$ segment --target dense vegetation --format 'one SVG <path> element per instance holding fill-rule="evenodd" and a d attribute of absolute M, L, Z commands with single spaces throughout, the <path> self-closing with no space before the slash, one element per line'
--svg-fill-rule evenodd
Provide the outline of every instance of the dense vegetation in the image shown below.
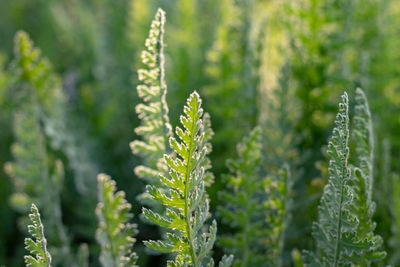
<path fill-rule="evenodd" d="M 156 1 L 135 0 L 69 1 L 0 1 L 0 92 L 0 233 L 0 266 L 136 266 L 380 266 L 400 264 L 400 169 L 397 163 L 400 149 L 400 57 L 399 42 L 400 5 L 395 0 L 273 1 L 250 0 Z"/>

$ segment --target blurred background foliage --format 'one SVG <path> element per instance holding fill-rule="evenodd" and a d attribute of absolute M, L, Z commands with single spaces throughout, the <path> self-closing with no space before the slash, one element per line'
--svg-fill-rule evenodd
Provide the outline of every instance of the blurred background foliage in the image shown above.
<path fill-rule="evenodd" d="M 217 202 L 217 192 L 224 187 L 221 177 L 226 172 L 225 159 L 234 157 L 236 143 L 258 123 L 264 128 L 263 145 L 264 149 L 263 168 L 266 174 L 287 162 L 291 166 L 294 183 L 294 207 L 285 247 L 287 266 L 291 261 L 290 253 L 295 249 L 311 249 L 314 245 L 310 237 L 311 221 L 316 219 L 316 204 L 327 178 L 326 158 L 323 151 L 331 130 L 339 94 L 346 90 L 353 96 L 356 87 L 362 87 L 368 96 L 374 120 L 376 156 L 375 188 L 377 233 L 384 237 L 386 249 L 391 256 L 400 242 L 398 227 L 392 227 L 392 221 L 400 219 L 398 181 L 400 148 L 400 7 L 398 0 L 221 0 L 217 1 L 205 0 L 2 0 L 0 4 L 0 131 L 0 166 L 16 161 L 12 146 L 24 134 L 33 134 L 27 129 L 19 129 L 17 116 L 24 112 L 38 121 L 40 135 L 45 136 L 47 172 L 55 172 L 61 161 L 65 169 L 65 177 L 56 181 L 62 217 L 57 219 L 64 229 L 68 245 L 75 254 L 81 242 L 89 244 L 91 265 L 97 266 L 98 247 L 94 241 L 95 186 L 91 183 L 98 172 L 105 172 L 117 178 L 119 189 L 125 190 L 134 213 L 138 214 L 141 208 L 135 198 L 143 189 L 143 182 L 135 177 L 133 170 L 141 161 L 131 154 L 128 143 L 137 138 L 132 130 L 140 123 L 133 108 L 139 101 L 136 91 L 139 57 L 154 13 L 159 6 L 167 12 L 166 37 L 166 73 L 171 123 L 176 126 L 184 101 L 192 90 L 198 90 L 204 99 L 205 108 L 211 115 L 214 132 L 212 159 L 216 182 L 209 190 L 213 211 Z M 12 175 L 7 175 L 4 168 L 0 168 L 0 265 L 22 266 L 24 230 L 16 223 L 27 215 L 12 205 L 12 197 L 19 190 Z M 46 86 L 38 85 L 22 74 L 24 65 L 19 65 L 19 53 L 14 46 L 14 36 L 19 29 L 27 32 L 49 65 Z M 152 237 L 152 228 L 136 218 L 139 225 L 138 250 L 141 266 L 158 264 L 159 256 L 145 257 L 140 241 Z M 22 97 L 31 86 L 42 90 L 35 105 L 43 109 L 43 116 L 26 110 L 29 103 Z M 400 264 L 398 257 L 387 257 L 387 263 Z"/>

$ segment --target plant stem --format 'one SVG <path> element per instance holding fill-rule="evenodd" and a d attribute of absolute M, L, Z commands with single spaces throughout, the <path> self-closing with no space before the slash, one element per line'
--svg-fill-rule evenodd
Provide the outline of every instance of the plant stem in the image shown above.
<path fill-rule="evenodd" d="M 188 161 L 186 165 L 185 180 L 185 207 L 184 212 L 186 224 L 186 228 L 187 236 L 189 244 L 189 249 L 192 260 L 193 265 L 194 267 L 198 267 L 197 262 L 197 256 L 195 252 L 193 241 L 192 233 L 191 220 L 190 222 L 191 213 L 189 205 L 189 201 L 190 183 L 189 179 L 190 177 L 191 165 L 190 160 L 192 157 L 192 149 L 193 141 L 194 137 L 193 136 L 190 138 L 190 142 L 188 146 Z M 196 123 L 193 119 L 191 127 L 190 132 L 195 134 L 194 128 L 196 124 Z M 193 113 L 197 113 L 197 110 L 196 112 Z"/>

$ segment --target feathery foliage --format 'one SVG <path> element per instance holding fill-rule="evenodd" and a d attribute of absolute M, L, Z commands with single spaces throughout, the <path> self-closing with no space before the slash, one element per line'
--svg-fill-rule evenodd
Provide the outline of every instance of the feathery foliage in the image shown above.
<path fill-rule="evenodd" d="M 177 126 L 176 133 L 180 140 L 170 137 L 170 146 L 176 154 L 165 155 L 164 158 L 169 170 L 169 177 L 161 175 L 160 179 L 167 190 L 162 191 L 155 185 L 147 185 L 147 191 L 151 197 L 166 207 L 165 214 L 159 214 L 147 208 L 143 208 L 143 213 L 146 219 L 169 230 L 164 241 L 145 241 L 145 245 L 150 248 L 165 253 L 177 253 L 175 259 L 168 262 L 168 266 L 203 266 L 207 261 L 209 266 L 213 266 L 213 260 L 209 259 L 212 248 L 216 238 L 217 225 L 215 219 L 211 224 L 208 234 L 205 230 L 205 223 L 209 215 L 209 201 L 206 195 L 204 177 L 204 163 L 207 151 L 207 143 L 205 139 L 205 133 L 200 96 L 195 92 L 190 95 L 184 108 L 184 116 L 180 116 L 183 129 Z M 231 261 L 233 257 L 226 257 L 222 263 Z"/>
<path fill-rule="evenodd" d="M 330 157 L 329 168 L 329 179 L 328 183 L 325 187 L 319 208 L 319 213 L 318 222 L 313 224 L 313 234 L 317 242 L 317 245 L 320 250 L 319 264 L 323 266 L 327 265 L 337 266 L 350 263 L 343 257 L 352 255 L 357 247 L 363 248 L 355 239 L 355 229 L 357 226 L 357 218 L 352 217 L 350 211 L 350 207 L 352 199 L 352 189 L 349 185 L 351 177 L 350 170 L 348 166 L 349 150 L 348 142 L 349 140 L 349 131 L 348 96 L 345 92 L 339 105 L 339 111 L 336 117 L 334 130 L 328 148 L 328 153 Z"/>
<path fill-rule="evenodd" d="M 227 164 L 230 170 L 231 174 L 225 177 L 229 189 L 220 193 L 220 198 L 224 204 L 218 207 L 220 215 L 225 223 L 229 224 L 234 230 L 235 234 L 221 236 L 219 243 L 235 255 L 235 259 L 234 266 L 250 266 L 259 265 L 268 260 L 265 254 L 266 248 L 261 239 L 266 236 L 265 223 L 266 217 L 262 215 L 265 211 L 262 203 L 265 199 L 264 182 L 259 173 L 259 165 L 262 157 L 261 150 L 261 129 L 257 126 L 237 147 L 238 159 L 234 160 L 229 160 Z"/>
<path fill-rule="evenodd" d="M 14 115 L 14 130 L 15 142 L 12 147 L 12 153 L 14 158 L 14 162 L 10 162 L 5 165 L 5 169 L 7 173 L 13 180 L 15 191 L 12 197 L 11 202 L 16 209 L 22 212 L 28 212 L 31 203 L 38 203 L 40 208 L 49 203 L 47 198 L 45 193 L 51 189 L 54 191 L 58 191 L 60 185 L 53 188 L 49 174 L 48 157 L 43 133 L 37 118 L 38 108 L 29 100 L 24 103 L 24 106 L 20 108 L 19 112 Z M 54 203 L 53 198 L 50 203 Z"/>
<path fill-rule="evenodd" d="M 376 205 L 372 199 L 373 177 L 373 134 L 371 116 L 367 99 L 363 91 L 357 87 L 355 100 L 356 102 L 354 117 L 354 128 L 353 133 L 356 149 L 357 165 L 360 167 L 354 167 L 353 170 L 355 176 L 353 182 L 354 193 L 353 198 L 354 203 L 353 208 L 354 212 L 358 217 L 357 236 L 360 240 L 367 239 L 374 243 L 367 251 L 363 251 L 359 256 L 358 260 L 361 265 L 368 265 L 368 261 L 379 260 L 385 257 L 386 253 L 381 250 L 383 242 L 381 237 L 372 233 L 375 229 L 376 225 L 372 220 L 375 210 Z"/>
<path fill-rule="evenodd" d="M 66 98 L 62 90 L 62 86 L 61 79 L 53 72 L 53 68 L 48 60 L 41 56 L 41 51 L 33 46 L 33 42 L 25 32 L 19 30 L 15 37 L 15 59 L 13 65 L 13 70 L 21 91 L 17 92 L 22 96 L 22 100 L 17 99 L 17 102 L 23 102 L 23 97 L 30 94 L 38 110 L 38 120 L 44 124 L 44 133 L 50 138 L 50 142 L 53 149 L 63 151 L 67 157 L 70 165 L 74 169 L 76 186 L 81 193 L 91 193 L 88 189 L 93 187 L 95 183 L 94 179 L 89 178 L 95 176 L 97 169 L 91 161 L 87 151 L 85 145 L 81 144 L 71 129 L 68 124 L 67 107 Z"/>
<path fill-rule="evenodd" d="M 164 58 L 164 35 L 165 13 L 162 9 L 158 9 L 155 17 L 151 24 L 149 36 L 146 40 L 146 49 L 141 53 L 142 63 L 147 67 L 144 69 L 139 69 L 138 74 L 141 84 L 137 86 L 138 95 L 144 101 L 136 106 L 136 111 L 141 121 L 141 125 L 135 129 L 135 133 L 143 137 L 142 141 L 137 140 L 133 141 L 130 145 L 134 154 L 140 155 L 143 160 L 143 164 L 135 168 L 135 172 L 138 177 L 143 178 L 149 183 L 155 183 L 160 185 L 158 177 L 159 173 L 166 174 L 166 167 L 162 160 L 163 156 L 168 151 L 168 140 L 172 133 L 171 127 L 168 116 L 168 109 L 166 101 L 167 86 L 165 81 Z"/>
<path fill-rule="evenodd" d="M 228 166 L 231 173 L 225 177 L 226 183 L 229 189 L 221 193 L 220 198 L 224 204 L 218 207 L 222 220 L 232 227 L 234 234 L 228 234 L 220 237 L 220 244 L 235 254 L 235 261 L 234 266 L 281 266 L 281 253 L 283 248 L 284 232 L 287 226 L 288 218 L 289 194 L 291 186 L 291 181 L 288 167 L 286 166 L 282 169 L 277 177 L 264 179 L 260 172 L 260 164 L 262 161 L 262 133 L 260 127 L 256 127 L 237 147 L 239 157 L 235 160 L 228 160 Z"/>
<path fill-rule="evenodd" d="M 32 103 L 32 99 L 26 99 L 25 103 L 15 115 L 14 126 L 15 142 L 12 147 L 14 161 L 6 164 L 5 169 L 12 179 L 15 191 L 11 197 L 11 202 L 16 210 L 26 213 L 29 209 L 29 203 L 37 203 L 42 210 L 44 215 L 44 221 L 48 230 L 48 236 L 53 245 L 50 248 L 53 254 L 58 256 L 58 260 L 64 259 L 64 263 L 68 265 L 72 259 L 69 247 L 69 238 L 62 220 L 60 201 L 60 192 L 62 187 L 64 171 L 61 161 L 50 162 L 42 127 L 39 125 L 38 116 L 39 108 Z M 20 220 L 23 225 L 24 218 Z"/>
<path fill-rule="evenodd" d="M 312 265 L 316 264 L 322 266 L 338 266 L 354 264 L 364 265 L 373 260 L 379 260 L 386 256 L 384 252 L 377 251 L 382 243 L 381 237 L 373 235 L 373 223 L 365 216 L 373 212 L 373 207 L 367 206 L 367 188 L 365 180 L 373 178 L 363 176 L 363 170 L 355 168 L 350 168 L 348 163 L 349 159 L 349 106 L 347 93 L 344 93 L 335 122 L 335 126 L 327 151 L 330 157 L 329 168 L 329 179 L 324 191 L 319 208 L 318 222 L 313 223 L 313 234 L 316 240 L 318 248 L 318 258 L 310 254 L 306 254 L 307 261 Z M 365 160 L 364 166 L 368 166 L 369 150 L 369 135 L 373 134 L 367 130 L 370 123 L 368 115 L 369 111 L 361 90 L 358 90 L 357 118 L 356 123 L 357 127 L 356 136 L 361 138 L 364 143 L 368 144 L 365 149 L 359 149 L 360 160 Z M 363 131 L 363 135 L 358 134 Z"/>
<path fill-rule="evenodd" d="M 100 168 L 114 173 L 119 185 L 129 191 L 127 202 L 134 199 L 145 182 L 173 201 L 179 192 L 161 180 L 182 181 L 169 174 L 170 168 L 163 156 L 167 155 L 176 162 L 185 160 L 169 144 L 170 137 L 175 135 L 165 118 L 178 125 L 179 109 L 174 108 L 188 97 L 187 88 L 199 88 L 206 97 L 202 103 L 212 114 L 215 136 L 213 140 L 213 172 L 220 178 L 227 158 L 242 159 L 240 155 L 235 158 L 235 144 L 257 124 L 262 127 L 260 160 L 252 171 L 260 186 L 251 197 L 259 210 L 250 220 L 255 241 L 245 248 L 241 225 L 244 212 L 239 205 L 246 187 L 230 183 L 231 177 L 239 178 L 239 170 L 232 170 L 227 179 L 218 179 L 203 195 L 204 203 L 210 196 L 210 213 L 221 204 L 213 201 L 221 190 L 233 198 L 224 207 L 236 217 L 217 229 L 223 241 L 234 239 L 244 248 L 230 248 L 236 254 L 236 265 L 240 265 L 245 249 L 253 251 L 264 260 L 251 266 L 304 266 L 303 260 L 316 265 L 334 265 L 327 251 L 338 250 L 337 265 L 365 266 L 400 265 L 400 222 L 399 178 L 392 176 L 391 169 L 397 174 L 400 167 L 396 160 L 400 145 L 399 95 L 400 67 L 399 33 L 400 7 L 397 0 L 300 0 L 296 1 L 264 0 L 154 0 L 0 1 L 0 61 L 0 165 L 6 162 L 7 178 L 0 168 L 0 265 L 21 266 L 23 259 L 18 224 L 25 226 L 31 201 L 41 210 L 53 266 L 88 266 L 88 247 L 91 253 L 90 263 L 96 265 L 100 247 L 95 242 L 96 175 Z M 333 179 L 338 169 L 321 162 L 326 155 L 333 159 L 330 164 L 340 165 L 340 143 L 334 140 L 328 155 L 321 149 L 330 133 L 329 126 L 335 118 L 337 94 L 344 88 L 358 87 L 366 88 L 377 117 L 373 127 L 376 141 L 374 145 L 370 116 L 365 97 L 361 91 L 356 92 L 354 115 L 347 141 L 348 156 L 341 180 Z M 159 203 L 148 193 L 140 196 L 143 204 L 171 227 L 159 232 L 157 226 L 144 226 L 139 239 L 167 240 L 173 234 L 187 242 L 184 231 L 172 226 L 177 221 L 172 212 L 186 224 L 182 209 Z M 202 120 L 206 153 L 196 168 L 204 170 L 202 178 L 206 187 L 213 183 L 209 160 L 211 131 L 209 116 L 204 113 Z M 317 205 L 329 170 L 331 176 L 319 212 L 320 229 L 314 225 L 314 233 L 319 239 L 315 259 L 301 259 L 300 251 L 312 247 L 310 218 L 317 218 Z M 153 255 L 142 245 L 138 250 L 141 265 L 159 266 L 164 259 L 172 259 L 177 255 Z M 143 57 L 138 57 L 158 4 L 171 15 L 169 24 L 163 24 L 163 13 L 159 12 Z M 8 64 L 12 48 L 12 37 L 16 28 L 23 28 L 33 36 L 54 65 L 46 60 L 25 33 L 19 31 L 15 39 L 15 60 Z M 133 137 L 128 125 L 139 126 L 132 144 L 135 156 L 131 157 L 126 145 Z M 208 238 L 210 229 L 205 223 L 193 240 L 200 242 L 204 233 Z M 338 232 L 325 225 L 339 217 L 343 219 Z M 132 65 L 139 96 L 128 82 Z M 161 80 L 164 54 L 168 94 L 165 98 L 165 81 Z M 296 181 L 294 189 L 290 190 L 291 179 L 284 162 L 290 163 L 292 175 Z M 344 202 L 341 209 L 329 204 L 335 201 L 333 192 Z M 135 173 L 145 179 L 132 180 L 131 166 L 137 167 Z M 169 262 L 170 266 L 195 264 L 179 260 Z M 192 211 L 189 220 L 193 225 L 200 212 Z M 130 107 L 138 103 L 139 119 Z M 134 249 L 126 243 L 130 251 L 120 257 L 127 259 Z M 383 140 L 388 140 L 393 148 L 381 145 Z M 144 65 L 137 79 L 137 64 Z M 348 191 L 333 191 L 336 184 Z M 82 239 L 89 245 L 78 248 Z M 219 257 L 221 251 L 215 250 L 214 260 Z M 136 204 L 129 213 L 138 213 Z M 377 263 L 384 255 L 384 249 L 389 256 Z M 200 264 L 206 264 L 211 255 Z M 295 198 L 291 207 L 292 194 Z"/>
<path fill-rule="evenodd" d="M 31 207 L 31 213 L 28 215 L 32 223 L 31 225 L 28 225 L 29 232 L 35 240 L 29 238 L 25 238 L 25 244 L 27 249 L 31 255 L 27 255 L 24 257 L 25 259 L 26 266 L 43 267 L 51 267 L 51 256 L 47 249 L 47 241 L 44 234 L 44 228 L 40 218 L 40 214 L 36 206 L 33 203 Z"/>
<path fill-rule="evenodd" d="M 326 130 L 334 117 L 336 96 L 345 88 L 355 88 L 360 86 L 369 93 L 371 106 L 379 112 L 379 119 L 375 124 L 377 140 L 390 139 L 393 146 L 397 148 L 399 132 L 397 113 L 399 106 L 391 110 L 389 102 L 398 101 L 398 93 L 394 93 L 399 78 L 395 75 L 397 81 L 389 82 L 393 68 L 399 69 L 397 65 L 391 63 L 395 58 L 399 58 L 399 51 L 390 47 L 399 41 L 399 36 L 393 28 L 399 18 L 399 8 L 396 1 L 386 1 L 364 0 L 348 1 L 344 0 L 330 1 L 300 0 L 302 1 L 286 1 L 280 14 L 272 15 L 281 21 L 285 21 L 284 26 L 287 30 L 284 40 L 288 45 L 283 51 L 290 64 L 290 83 L 296 90 L 295 98 L 298 102 L 300 108 L 297 114 L 300 118 L 296 124 L 297 136 L 301 137 L 298 146 L 303 153 L 299 158 L 302 162 L 301 167 L 304 171 L 304 175 L 296 179 L 296 191 L 301 198 L 296 199 L 296 204 L 299 212 L 294 215 L 295 224 L 291 233 L 298 232 L 291 247 L 301 247 L 305 243 L 301 241 L 308 237 L 307 218 L 314 217 L 315 206 L 314 195 L 320 190 L 322 180 L 318 170 L 326 171 L 325 165 L 321 168 L 319 161 L 324 157 L 321 148 L 326 141 L 328 132 Z M 389 236 L 390 222 L 383 223 L 382 216 L 389 214 L 387 207 L 383 206 L 378 202 L 379 223 L 377 229 L 381 235 L 385 237 Z M 377 159 L 382 160 L 382 152 L 376 144 L 376 151 Z M 387 130 L 395 129 L 396 133 Z M 387 98 L 391 100 L 386 101 L 381 98 Z M 314 165 L 318 161 L 318 168 Z M 377 176 L 377 183 L 381 182 Z M 301 202 L 310 203 L 305 205 Z"/>
<path fill-rule="evenodd" d="M 365 177 L 364 178 L 365 190 L 368 202 L 372 201 L 373 173 L 373 155 L 374 151 L 372 122 L 371 115 L 368 102 L 365 94 L 362 89 L 358 88 L 357 87 L 356 92 L 355 100 L 356 104 L 354 112 L 354 121 L 353 136 L 354 142 L 356 149 L 357 163 L 360 167 L 360 169 L 363 173 Z"/>
<path fill-rule="evenodd" d="M 14 162 L 6 165 L 6 170 L 13 179 L 16 191 L 11 198 L 16 208 L 23 212 L 27 211 L 29 203 L 36 203 L 43 212 L 43 219 L 48 231 L 48 237 L 52 245 L 50 250 L 54 257 L 55 264 L 62 264 L 66 266 L 74 266 L 76 263 L 70 248 L 70 239 L 62 221 L 60 193 L 64 183 L 64 171 L 62 162 L 54 159 L 55 150 L 62 152 L 66 155 L 69 164 L 74 170 L 77 189 L 83 192 L 90 184 L 90 178 L 94 173 L 94 169 L 83 146 L 76 142 L 76 137 L 68 128 L 66 112 L 66 100 L 62 90 L 60 78 L 54 73 L 50 64 L 46 58 L 41 57 L 40 50 L 34 47 L 33 43 L 25 32 L 19 31 L 15 37 L 15 58 L 13 62 L 14 86 L 15 117 L 14 124 L 15 143 L 13 147 Z M 91 208 L 91 194 L 87 194 L 81 201 L 83 209 Z M 90 217 L 92 213 L 86 212 L 84 216 Z"/>
<path fill-rule="evenodd" d="M 68 237 L 62 225 L 60 202 L 58 194 L 63 188 L 64 183 L 63 179 L 64 173 L 53 175 L 56 163 L 51 159 L 56 155 L 61 158 L 66 158 L 66 166 L 72 169 L 76 190 L 85 196 L 80 199 L 78 207 L 73 215 L 81 221 L 85 221 L 85 227 L 79 227 L 80 234 L 92 239 L 95 228 L 95 216 L 93 212 L 96 202 L 95 192 L 89 188 L 95 188 L 95 179 L 97 168 L 89 156 L 88 138 L 71 120 L 66 97 L 63 91 L 61 79 L 54 71 L 49 61 L 41 55 L 41 51 L 35 47 L 32 41 L 24 31 L 18 31 L 15 37 L 15 58 L 12 65 L 14 81 L 14 93 L 15 113 L 20 113 L 28 101 L 32 107 L 32 113 L 26 112 L 24 116 L 33 117 L 37 129 L 32 128 L 31 132 L 40 132 L 41 137 L 35 137 L 38 143 L 33 144 L 31 155 L 36 155 L 37 162 L 31 164 L 41 168 L 40 181 L 34 185 L 47 187 L 39 195 L 42 199 L 51 198 L 53 201 L 31 201 L 37 204 L 43 211 L 43 218 L 48 231 L 48 237 L 52 245 L 56 246 L 60 243 L 64 247 L 57 252 L 53 251 L 53 246 L 49 248 L 55 260 L 60 260 L 64 265 L 73 264 L 74 257 L 66 255 L 70 252 L 67 247 Z M 30 132 L 25 124 L 25 133 L 21 133 L 21 137 L 17 138 L 21 144 L 28 145 L 22 140 L 27 138 Z M 42 203 L 53 207 L 49 209 L 43 207 Z M 29 186 L 25 186 L 23 190 L 30 191 Z M 59 258 L 58 253 L 65 254 Z M 43 149 L 36 149 L 40 145 Z M 21 164 L 21 168 L 28 167 Z M 55 181 L 49 181 L 54 177 Z M 69 260 L 61 260 L 65 257 Z M 24 179 L 31 179 L 30 176 Z M 56 236 L 57 241 L 53 240 Z M 52 192 L 46 194 L 44 192 Z"/>
<path fill-rule="evenodd" d="M 202 166 L 204 169 L 204 175 L 203 179 L 205 183 L 205 186 L 208 187 L 212 185 L 214 181 L 214 174 L 209 170 L 212 168 L 211 161 L 209 157 L 210 153 L 212 152 L 212 148 L 211 139 L 212 139 L 214 135 L 214 131 L 212 130 L 211 123 L 211 119 L 209 113 L 205 112 L 202 119 L 203 123 L 204 131 L 204 139 L 206 150 L 206 156 L 202 162 Z"/>
<path fill-rule="evenodd" d="M 101 173 L 98 177 L 98 194 L 99 202 L 97 206 L 96 213 L 99 222 L 99 226 L 95 236 L 101 247 L 100 262 L 105 267 L 136 266 L 137 257 L 135 252 L 132 252 L 132 248 L 135 241 L 136 240 L 132 237 L 137 234 L 137 226 L 133 224 L 129 223 L 129 221 L 133 216 L 130 212 L 131 206 L 125 199 L 125 193 L 122 191 L 116 192 L 116 183 L 108 176 Z"/>

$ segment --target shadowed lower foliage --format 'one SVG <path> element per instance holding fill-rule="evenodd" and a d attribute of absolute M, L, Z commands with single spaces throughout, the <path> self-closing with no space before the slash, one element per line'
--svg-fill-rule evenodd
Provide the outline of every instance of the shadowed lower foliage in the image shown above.
<path fill-rule="evenodd" d="M 232 234 L 221 236 L 219 242 L 227 251 L 231 251 L 235 256 L 234 266 L 241 266 L 260 265 L 268 260 L 266 253 L 267 247 L 262 239 L 267 236 L 266 222 L 266 216 L 262 214 L 265 212 L 263 204 L 266 200 L 266 194 L 264 190 L 264 180 L 260 175 L 261 148 L 261 128 L 255 128 L 237 147 L 238 155 L 238 159 L 234 160 L 229 160 L 227 163 L 231 173 L 225 176 L 226 182 L 228 189 L 220 193 L 220 197 L 221 203 L 218 210 L 223 222 L 230 225 L 233 229 Z"/>
<path fill-rule="evenodd" d="M 134 216 L 130 213 L 131 205 L 125 200 L 125 193 L 122 191 L 116 192 L 116 183 L 108 176 L 101 173 L 98 177 L 98 196 L 99 202 L 97 206 L 96 213 L 99 222 L 99 226 L 96 233 L 96 238 L 101 247 L 100 262 L 105 267 L 111 267 L 136 266 L 137 257 L 136 253 L 131 250 L 136 240 L 132 237 L 137 234 L 137 226 L 128 222 Z"/>
<path fill-rule="evenodd" d="M 234 266 L 282 266 L 282 257 L 284 242 L 284 233 L 288 225 L 290 201 L 290 194 L 292 183 L 287 164 L 276 174 L 272 174 L 268 177 L 263 177 L 261 173 L 262 151 L 262 132 L 260 127 L 257 127 L 237 145 L 238 158 L 226 161 L 231 174 L 225 176 L 225 182 L 228 188 L 220 193 L 221 204 L 217 207 L 222 221 L 231 227 L 231 233 L 220 236 L 219 242 L 227 251 L 231 251 L 235 256 Z"/>

